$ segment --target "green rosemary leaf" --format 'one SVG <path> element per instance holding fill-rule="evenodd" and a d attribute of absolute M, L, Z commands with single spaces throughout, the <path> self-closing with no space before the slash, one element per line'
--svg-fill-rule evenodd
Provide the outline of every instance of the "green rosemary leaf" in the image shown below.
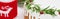
<path fill-rule="evenodd" d="M 47 7 L 44 9 L 42 10 L 44 11 L 50 7 L 49 5 L 48 7 Z"/>
<path fill-rule="evenodd" d="M 46 14 L 55 15 L 55 10 L 53 9 L 47 9 L 49 10 L 45 10 L 45 12 Z"/>
<path fill-rule="evenodd" d="M 60 8 L 59 10 L 56 11 L 60 12 Z"/>
<path fill-rule="evenodd" d="M 28 10 L 32 8 L 31 7 L 30 8 L 31 4 L 28 4 L 26 7 Z"/>

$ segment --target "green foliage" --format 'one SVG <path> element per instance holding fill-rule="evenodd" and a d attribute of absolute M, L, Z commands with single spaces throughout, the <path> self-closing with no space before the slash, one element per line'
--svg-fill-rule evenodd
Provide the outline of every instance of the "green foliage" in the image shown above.
<path fill-rule="evenodd" d="M 35 4 L 37 5 L 34 5 L 33 10 L 33 12 L 36 11 L 36 13 L 40 12 L 40 8 L 39 5 Z"/>
<path fill-rule="evenodd" d="M 27 4 L 29 5 L 26 5 L 26 7 L 28 10 L 32 8 L 30 7 L 31 5 L 32 4 Z"/>
<path fill-rule="evenodd" d="M 25 7 L 29 10 L 30 8 L 34 13 L 36 10 L 36 13 L 40 12 L 40 9 L 39 5 L 34 5 L 34 7 L 31 7 L 31 4 L 29 4 Z"/>
<path fill-rule="evenodd" d="M 60 8 L 59 10 L 56 11 L 60 12 Z"/>
<path fill-rule="evenodd" d="M 29 10 L 30 9 L 32 9 L 32 11 L 37 13 L 40 12 L 40 8 L 41 9 L 39 5 L 35 4 L 34 7 L 31 7 L 31 4 L 29 4 L 25 7 Z M 47 7 L 46 8 L 41 11 L 43 11 L 47 14 L 49 14 L 53 16 L 56 16 L 55 11 L 57 10 L 55 9 L 50 8 L 52 9 L 47 9 L 51 6 L 49 6 Z M 60 10 L 59 9 L 59 11 L 60 11 Z"/>
<path fill-rule="evenodd" d="M 43 11 L 47 10 L 50 6 L 49 6 L 44 9 L 43 10 Z"/>
<path fill-rule="evenodd" d="M 39 5 L 34 5 L 34 7 L 31 7 L 30 1 L 28 0 L 26 0 L 26 7 L 29 11 L 30 8 L 34 13 L 36 10 L 36 13 L 40 12 L 40 8 Z M 32 2 L 33 2 L 33 1 L 32 0 Z"/>
<path fill-rule="evenodd" d="M 30 9 L 34 12 L 38 13 L 42 10 L 39 9 L 41 9 L 39 5 L 35 4 L 34 7 L 31 7 L 32 3 L 31 5 L 29 0 L 26 0 L 26 7 L 29 11 Z M 50 8 L 52 9 L 47 9 L 51 6 L 49 6 L 47 7 L 46 8 L 41 11 L 43 11 L 47 14 L 49 14 L 53 16 L 56 16 L 55 11 L 57 10 L 55 9 Z M 57 11 L 60 12 L 60 10 Z"/>
<path fill-rule="evenodd" d="M 53 15 L 54 17 L 55 13 L 56 10 L 52 9 L 49 9 L 44 11 L 46 12 L 44 13 L 48 14 Z"/>

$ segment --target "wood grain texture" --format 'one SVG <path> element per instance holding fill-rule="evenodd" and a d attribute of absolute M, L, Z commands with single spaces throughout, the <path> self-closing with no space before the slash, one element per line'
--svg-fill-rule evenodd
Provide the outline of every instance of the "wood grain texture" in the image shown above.
<path fill-rule="evenodd" d="M 29 17 L 28 16 L 24 16 L 24 19 L 28 19 Z"/>
<path fill-rule="evenodd" d="M 29 19 L 29 14 L 28 12 L 28 16 L 24 16 L 24 19 Z"/>

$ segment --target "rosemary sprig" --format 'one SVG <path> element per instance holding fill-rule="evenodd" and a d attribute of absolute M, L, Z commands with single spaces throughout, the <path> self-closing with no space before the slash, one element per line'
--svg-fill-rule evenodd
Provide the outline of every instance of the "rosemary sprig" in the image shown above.
<path fill-rule="evenodd" d="M 47 10 L 50 6 L 49 6 L 44 9 L 43 10 L 43 11 Z"/>
<path fill-rule="evenodd" d="M 60 9 L 58 10 L 57 10 L 60 16 Z"/>
<path fill-rule="evenodd" d="M 56 11 L 60 12 L 60 8 L 59 10 Z"/>
<path fill-rule="evenodd" d="M 56 16 L 55 12 L 56 10 L 55 8 L 55 10 L 51 8 L 52 9 L 45 10 L 45 13 L 48 14 L 53 15 L 51 16 Z"/>
<path fill-rule="evenodd" d="M 40 8 L 39 5 L 35 4 L 37 5 L 34 5 L 33 10 L 37 11 L 36 12 L 36 13 L 40 12 Z"/>

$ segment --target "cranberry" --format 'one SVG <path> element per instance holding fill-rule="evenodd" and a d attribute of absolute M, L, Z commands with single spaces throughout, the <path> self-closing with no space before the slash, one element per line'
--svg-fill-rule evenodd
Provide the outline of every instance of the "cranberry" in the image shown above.
<path fill-rule="evenodd" d="M 44 12 L 42 11 L 40 11 L 40 14 L 44 14 Z"/>
<path fill-rule="evenodd" d="M 60 16 L 60 11 L 59 14 Z"/>

